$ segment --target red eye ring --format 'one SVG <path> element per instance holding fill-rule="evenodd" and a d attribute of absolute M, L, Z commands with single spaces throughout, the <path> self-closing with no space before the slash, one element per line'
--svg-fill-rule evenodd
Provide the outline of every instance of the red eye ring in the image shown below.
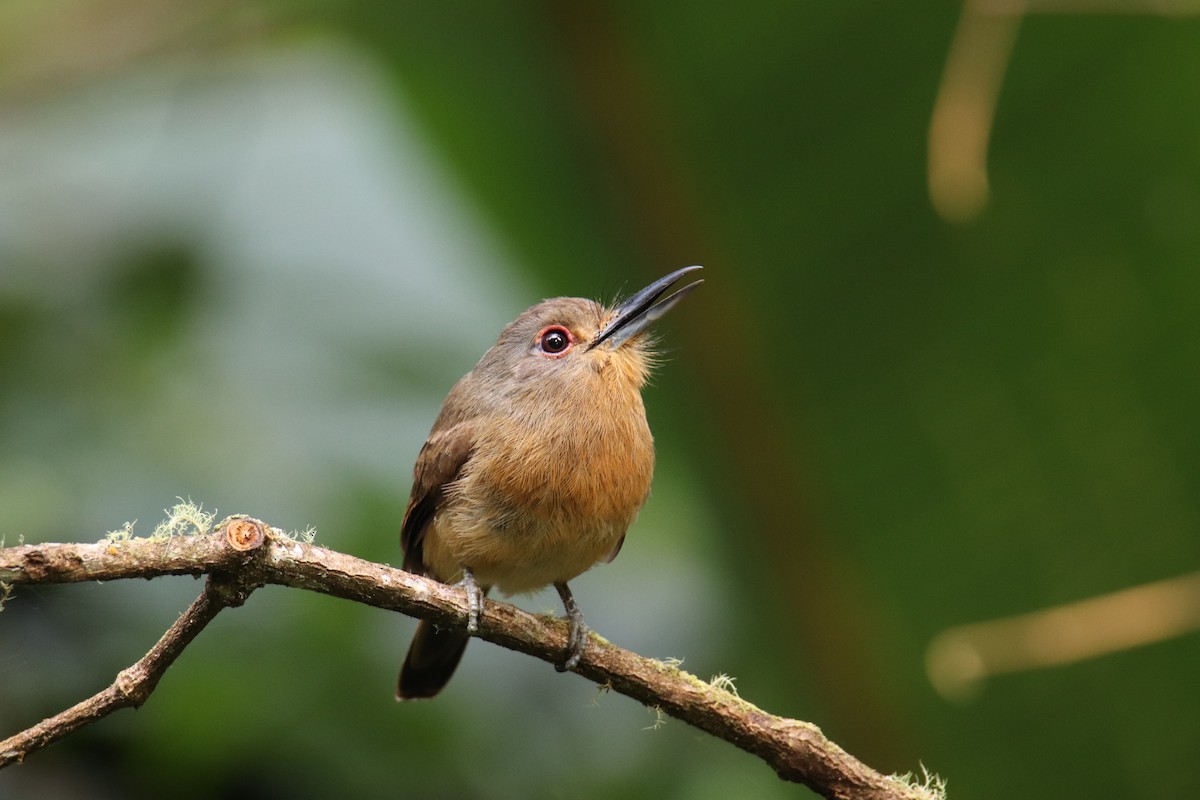
<path fill-rule="evenodd" d="M 536 346 L 539 352 L 544 356 L 552 358 L 558 358 L 564 356 L 571 350 L 574 343 L 574 338 L 569 329 L 560 325 L 551 325 L 541 330 L 536 337 Z"/>

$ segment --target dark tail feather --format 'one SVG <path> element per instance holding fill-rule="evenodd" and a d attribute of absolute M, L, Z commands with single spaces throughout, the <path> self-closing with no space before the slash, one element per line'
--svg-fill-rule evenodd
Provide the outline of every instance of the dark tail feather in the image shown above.
<path fill-rule="evenodd" d="M 438 629 L 428 622 L 422 621 L 418 627 L 399 676 L 397 692 L 397 699 L 411 699 L 430 698 L 437 694 L 451 678 L 465 650 L 470 637 L 461 629 Z"/>

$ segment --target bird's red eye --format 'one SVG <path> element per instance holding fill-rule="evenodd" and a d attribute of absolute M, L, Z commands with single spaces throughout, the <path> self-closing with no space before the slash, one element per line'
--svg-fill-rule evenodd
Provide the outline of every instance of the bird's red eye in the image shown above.
<path fill-rule="evenodd" d="M 573 338 L 569 330 L 558 325 L 545 328 L 539 333 L 537 341 L 541 353 L 547 356 L 556 357 L 564 355 L 572 346 Z"/>

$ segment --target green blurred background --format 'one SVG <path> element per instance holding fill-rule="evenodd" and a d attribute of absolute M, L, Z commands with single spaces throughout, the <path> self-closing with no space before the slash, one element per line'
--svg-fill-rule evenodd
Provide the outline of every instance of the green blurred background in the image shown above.
<path fill-rule="evenodd" d="M 925 648 L 947 626 L 1017 614 L 1192 572 L 1200 562 L 1200 57 L 1200 19 L 1182 2 L 1174 14 L 1091 14 L 1088 2 L 1025 18 L 990 74 L 1004 76 L 990 139 L 985 207 L 934 207 L 926 180 L 930 123 L 962 9 L 956 3 L 534 4 L 133 0 L 3 0 L 0 24 L 0 535 L 15 541 L 93 540 L 135 518 L 144 536 L 178 495 L 290 529 L 315 525 L 320 545 L 395 564 L 411 465 L 445 393 L 515 314 L 542 297 L 565 294 L 611 299 L 681 265 L 704 263 L 706 284 L 660 326 L 666 357 L 646 398 L 660 453 L 654 493 L 619 558 L 573 584 L 591 625 L 614 642 L 708 676 L 729 673 L 744 697 L 773 712 L 810 721 L 882 772 L 932 768 L 957 798 L 1200 797 L 1200 638 L 1190 635 L 1065 666 L 996 677 L 957 702 L 939 696 L 925 675 Z M 451 687 L 433 703 L 398 706 L 391 696 L 412 620 L 302 592 L 268 587 L 220 618 L 189 648 L 142 710 L 114 715 L 0 775 L 0 798 L 810 797 L 749 756 L 686 727 L 534 660 L 476 642 Z M 0 616 L 0 737 L 92 694 L 145 651 L 200 589 L 187 578 L 123 584 L 20 588 Z M 535 612 L 559 607 L 547 594 L 517 601 Z M 964 97 L 988 105 L 986 79 Z"/>

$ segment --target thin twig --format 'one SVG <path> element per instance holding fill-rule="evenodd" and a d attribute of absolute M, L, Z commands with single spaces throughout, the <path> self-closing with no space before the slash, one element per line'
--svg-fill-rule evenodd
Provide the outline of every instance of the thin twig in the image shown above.
<path fill-rule="evenodd" d="M 143 658 L 118 674 L 112 684 L 100 692 L 68 709 L 0 742 L 0 768 L 12 763 L 19 763 L 30 753 L 54 743 L 83 726 L 125 707 L 140 707 L 155 689 L 161 677 L 186 647 L 221 610 L 232 605 L 240 593 L 232 593 L 215 578 L 210 576 L 202 593 L 167 631 Z"/>
<path fill-rule="evenodd" d="M 227 520 L 212 534 L 80 544 L 43 544 L 0 549 L 0 583 L 62 583 L 181 574 L 210 574 L 204 593 L 143 659 L 121 673 L 111 687 L 70 709 L 0 743 L 0 767 L 23 759 L 26 755 L 119 708 L 141 705 L 178 654 L 223 607 L 240 604 L 254 587 L 269 583 L 311 590 L 451 626 L 464 624 L 468 603 L 460 590 L 387 566 L 294 540 L 245 517 Z M 874 771 L 827 739 L 815 725 L 768 714 L 728 691 L 670 665 L 635 654 L 592 635 L 576 673 L 717 736 L 761 758 L 784 779 L 803 783 L 826 797 L 847 800 L 927 800 L 935 795 L 909 782 Z M 532 615 L 504 602 L 486 601 L 478 637 L 554 664 L 565 646 L 567 630 L 563 621 Z"/>

